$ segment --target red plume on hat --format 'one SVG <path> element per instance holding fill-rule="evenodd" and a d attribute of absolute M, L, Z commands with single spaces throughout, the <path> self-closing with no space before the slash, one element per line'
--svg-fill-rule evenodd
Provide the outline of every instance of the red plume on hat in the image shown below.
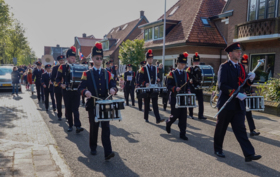
<path fill-rule="evenodd" d="M 243 57 L 244 60 L 248 60 L 248 55 L 246 54 L 244 54 Z"/>
<path fill-rule="evenodd" d="M 149 48 L 148 53 L 151 54 L 152 52 L 151 48 L 150 50 Z"/>
<path fill-rule="evenodd" d="M 188 53 L 186 52 L 183 53 L 183 54 L 186 59 L 188 57 Z"/>
<path fill-rule="evenodd" d="M 195 52 L 195 56 L 197 57 L 198 56 L 198 52 Z"/>
<path fill-rule="evenodd" d="M 70 49 L 74 52 L 76 52 L 76 47 L 75 46 L 71 46 L 71 48 Z"/>
<path fill-rule="evenodd" d="M 101 50 L 102 48 L 102 43 L 98 42 L 97 41 L 95 45 L 97 49 Z"/>

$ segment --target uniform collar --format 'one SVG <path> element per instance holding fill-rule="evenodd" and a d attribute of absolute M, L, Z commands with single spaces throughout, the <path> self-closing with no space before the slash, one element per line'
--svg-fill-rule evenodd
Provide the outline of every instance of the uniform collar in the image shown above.
<path fill-rule="evenodd" d="M 238 62 L 236 63 L 231 60 L 229 60 L 234 66 L 240 62 Z"/>
<path fill-rule="evenodd" d="M 183 72 L 183 70 L 178 69 L 177 67 L 176 69 L 179 73 L 179 71 Z"/>

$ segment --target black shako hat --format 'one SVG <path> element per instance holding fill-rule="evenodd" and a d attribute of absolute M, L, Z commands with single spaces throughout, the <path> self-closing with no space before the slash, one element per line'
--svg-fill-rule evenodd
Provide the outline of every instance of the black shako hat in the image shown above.
<path fill-rule="evenodd" d="M 132 64 L 127 64 L 127 67 L 132 67 Z"/>
<path fill-rule="evenodd" d="M 102 43 L 98 42 L 96 42 L 94 47 L 92 49 L 92 57 L 96 55 L 101 55 L 103 59 L 103 54 Z"/>
<path fill-rule="evenodd" d="M 37 60 L 36 65 L 41 66 L 42 64 L 39 60 L 38 62 Z"/>
<path fill-rule="evenodd" d="M 50 68 L 51 68 L 51 65 L 49 64 L 48 63 L 45 67 L 45 69 Z"/>
<path fill-rule="evenodd" d="M 143 61 L 139 64 L 144 65 L 146 64 L 146 61 Z"/>
<path fill-rule="evenodd" d="M 241 60 L 241 63 L 244 64 L 248 65 L 248 58 L 249 58 L 247 54 L 244 54 Z"/>
<path fill-rule="evenodd" d="M 178 58 L 177 59 L 177 63 L 181 63 L 186 64 L 187 62 L 188 53 L 186 52 L 182 53 L 184 54 L 179 54 Z"/>
<path fill-rule="evenodd" d="M 230 45 L 226 48 L 224 50 L 228 53 L 233 51 L 234 50 L 241 50 L 241 46 L 239 42 L 235 42 L 237 43 L 234 43 Z"/>
<path fill-rule="evenodd" d="M 76 47 L 73 46 L 69 49 L 68 50 L 66 53 L 66 56 L 67 58 L 71 56 L 76 56 Z"/>
<path fill-rule="evenodd" d="M 146 53 L 146 59 L 153 58 L 153 52 L 150 48 Z"/>
<path fill-rule="evenodd" d="M 63 55 L 61 55 L 57 57 L 57 61 L 62 60 L 60 59 L 65 59 L 65 56 Z"/>
<path fill-rule="evenodd" d="M 200 55 L 199 57 L 198 52 L 195 52 L 195 54 L 192 59 L 192 62 L 200 62 Z"/>

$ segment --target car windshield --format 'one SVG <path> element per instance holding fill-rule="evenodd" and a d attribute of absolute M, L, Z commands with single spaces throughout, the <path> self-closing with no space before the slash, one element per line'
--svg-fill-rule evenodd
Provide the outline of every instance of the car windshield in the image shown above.
<path fill-rule="evenodd" d="M 12 67 L 0 67 L 0 75 L 2 75 L 11 74 L 12 72 Z"/>

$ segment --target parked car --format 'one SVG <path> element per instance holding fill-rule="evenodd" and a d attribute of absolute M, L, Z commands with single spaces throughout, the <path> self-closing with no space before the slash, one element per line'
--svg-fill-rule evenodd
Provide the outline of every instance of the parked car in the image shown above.
<path fill-rule="evenodd" d="M 13 66 L 0 66 L 0 89 L 12 89 L 12 83 L 11 74 L 13 70 Z M 20 92 L 21 90 L 21 84 L 18 84 L 18 88 Z"/>

